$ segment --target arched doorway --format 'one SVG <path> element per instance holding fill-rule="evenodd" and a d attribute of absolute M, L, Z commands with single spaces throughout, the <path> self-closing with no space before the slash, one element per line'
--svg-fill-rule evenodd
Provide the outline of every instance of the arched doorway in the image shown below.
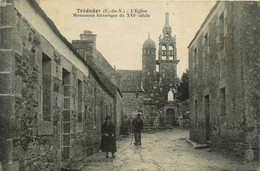
<path fill-rule="evenodd" d="M 177 124 L 176 123 L 175 114 L 175 110 L 173 109 L 167 109 L 166 114 L 166 124 L 170 124 L 172 126 L 176 126 Z"/>

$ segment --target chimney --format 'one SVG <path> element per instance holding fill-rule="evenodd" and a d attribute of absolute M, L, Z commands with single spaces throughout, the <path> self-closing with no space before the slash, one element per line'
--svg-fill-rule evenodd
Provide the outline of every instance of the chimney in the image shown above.
<path fill-rule="evenodd" d="M 96 47 L 96 36 L 98 35 L 94 34 L 92 33 L 94 32 L 87 30 L 86 30 L 82 33 L 84 34 L 80 34 L 80 40 L 85 40 L 93 42 L 95 49 Z"/>
<path fill-rule="evenodd" d="M 86 30 L 82 33 L 84 34 L 80 34 L 80 40 L 74 40 L 73 39 L 72 44 L 79 54 L 86 60 L 88 58 L 95 58 L 97 54 L 96 49 L 96 37 L 97 35 L 92 33 L 92 31 Z"/>

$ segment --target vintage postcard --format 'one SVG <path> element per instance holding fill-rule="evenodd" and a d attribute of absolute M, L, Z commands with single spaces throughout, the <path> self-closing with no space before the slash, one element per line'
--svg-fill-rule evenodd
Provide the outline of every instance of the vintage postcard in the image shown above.
<path fill-rule="evenodd" d="M 0 0 L 0 171 L 33 171 L 80 170 L 85 171 L 94 170 L 137 171 L 164 170 L 168 171 L 235 170 L 259 170 L 259 60 L 259 29 L 260 7 L 259 1 L 223 1 L 171 0 L 167 1 L 155 0 L 37 0 Z"/>

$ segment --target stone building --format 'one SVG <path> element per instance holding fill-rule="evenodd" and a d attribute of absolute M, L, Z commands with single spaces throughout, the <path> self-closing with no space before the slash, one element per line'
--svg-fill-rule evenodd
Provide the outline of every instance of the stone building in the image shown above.
<path fill-rule="evenodd" d="M 224 150 L 245 158 L 247 160 L 252 160 L 255 155 L 255 159 L 259 154 L 259 59 L 259 2 L 227 2 L 221 1 L 217 2 L 208 15 L 188 47 L 189 51 L 189 96 L 190 94 L 189 102 L 191 123 L 190 138 L 200 143 L 209 143 L 212 148 L 224 149 Z"/>
<path fill-rule="evenodd" d="M 177 118 L 176 116 L 178 113 L 178 104 L 175 99 L 176 90 L 178 82 L 177 77 L 177 65 L 180 60 L 177 60 L 176 45 L 176 36 L 172 36 L 172 29 L 169 23 L 169 13 L 165 13 L 165 24 L 163 28 L 163 35 L 159 37 L 159 44 L 158 57 L 156 60 L 156 46 L 154 41 L 150 37 L 148 34 L 148 39 L 144 41 L 142 49 L 142 71 L 119 71 L 119 72 L 123 78 L 127 78 L 121 80 L 123 85 L 126 84 L 122 88 L 123 97 L 124 101 L 122 105 L 123 107 L 128 109 L 126 114 L 137 113 L 139 109 L 143 112 L 143 116 L 146 124 L 157 125 L 155 124 L 166 125 L 164 124 L 175 126 Z M 126 96 L 123 95 L 127 92 L 123 88 L 130 89 L 132 91 L 128 91 Z M 137 100 L 142 104 L 137 107 Z M 142 96 L 139 96 L 141 91 Z M 133 84 L 137 85 L 139 86 L 133 86 Z M 134 97 L 137 98 L 133 101 Z M 136 92 L 138 92 L 138 96 Z"/>
<path fill-rule="evenodd" d="M 117 134 L 119 134 L 120 130 L 119 130 L 121 123 L 122 118 L 121 117 L 122 112 L 123 108 L 121 106 L 121 100 L 122 96 L 120 88 L 121 81 L 119 80 L 121 79 L 120 75 L 108 62 L 104 57 L 96 48 L 96 36 L 98 35 L 93 34 L 91 31 L 85 30 L 83 34 L 80 34 L 80 40 L 73 40 L 72 43 L 73 46 L 76 50 L 83 58 L 96 72 L 100 79 L 104 84 L 106 89 L 110 90 L 114 96 L 114 102 L 112 103 L 107 103 L 101 100 L 100 100 L 98 104 L 101 109 L 100 108 L 101 118 L 101 123 L 105 122 L 105 117 L 108 115 L 112 116 L 112 120 L 115 124 L 116 122 Z"/>
<path fill-rule="evenodd" d="M 118 76 L 114 70 L 107 62 L 100 52 L 95 48 L 95 36 L 86 31 L 81 36 L 81 40 L 75 41 L 71 44 L 64 38 L 54 24 L 34 0 L 11 0 L 1 2 L 0 51 L 0 159 L 4 170 L 59 170 L 62 165 L 71 161 L 80 159 L 98 150 L 101 136 L 100 127 L 106 115 L 110 115 L 117 126 L 117 134 L 121 120 L 120 116 L 122 111 L 121 106 L 121 93 L 119 87 L 117 87 Z M 106 66 L 104 71 L 102 66 Z"/>
<path fill-rule="evenodd" d="M 131 120 L 133 119 L 134 115 L 135 115 L 143 109 L 143 95 L 144 91 L 141 82 L 142 84 L 142 71 L 134 70 L 118 70 L 118 72 L 121 76 L 121 87 L 120 89 L 122 93 L 122 102 L 121 100 L 123 111 L 122 111 L 124 119 L 122 118 L 125 124 L 126 124 Z"/>

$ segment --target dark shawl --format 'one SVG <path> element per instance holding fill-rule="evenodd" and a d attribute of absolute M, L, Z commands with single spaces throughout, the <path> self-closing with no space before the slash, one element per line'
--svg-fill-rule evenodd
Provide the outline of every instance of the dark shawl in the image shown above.
<path fill-rule="evenodd" d="M 106 122 L 102 124 L 101 129 L 102 136 L 101 140 L 101 144 L 100 149 L 104 152 L 116 152 L 116 135 L 115 126 L 112 122 L 108 123 Z M 107 136 L 105 136 L 105 133 L 109 135 Z"/>

